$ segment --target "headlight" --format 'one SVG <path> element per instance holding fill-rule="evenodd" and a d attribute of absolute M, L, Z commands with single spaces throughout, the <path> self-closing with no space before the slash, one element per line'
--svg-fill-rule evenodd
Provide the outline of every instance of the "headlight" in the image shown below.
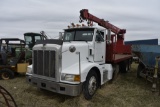
<path fill-rule="evenodd" d="M 31 67 L 27 67 L 27 72 L 25 73 L 30 74 L 32 73 L 32 68 Z"/>
<path fill-rule="evenodd" d="M 80 82 L 80 75 L 66 74 L 62 74 L 61 76 L 61 80 L 72 82 Z"/>

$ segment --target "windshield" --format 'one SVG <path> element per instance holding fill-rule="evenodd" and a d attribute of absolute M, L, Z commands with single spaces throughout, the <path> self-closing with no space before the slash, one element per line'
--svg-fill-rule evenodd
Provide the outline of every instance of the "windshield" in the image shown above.
<path fill-rule="evenodd" d="M 86 30 L 75 30 L 65 31 L 64 35 L 64 39 L 62 40 L 67 41 L 92 41 L 93 37 L 94 31 L 93 29 L 88 29 Z"/>
<path fill-rule="evenodd" d="M 30 44 L 32 44 L 34 41 L 34 44 L 37 40 L 41 40 L 41 36 L 25 36 L 25 41 L 27 45 Z M 33 38 L 32 39 L 32 37 L 33 37 Z M 35 37 L 35 38 L 34 39 L 34 37 Z"/>
<path fill-rule="evenodd" d="M 41 36 L 35 36 L 35 43 L 37 40 L 41 40 Z"/>
<path fill-rule="evenodd" d="M 31 36 L 25 36 L 25 41 L 27 45 L 32 42 L 32 40 Z"/>

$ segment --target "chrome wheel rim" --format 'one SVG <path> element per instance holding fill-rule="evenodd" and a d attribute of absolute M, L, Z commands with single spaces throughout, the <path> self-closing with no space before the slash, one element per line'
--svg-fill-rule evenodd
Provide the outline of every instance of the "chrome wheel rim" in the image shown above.
<path fill-rule="evenodd" d="M 10 78 L 9 77 L 8 73 L 4 73 L 6 72 L 2 73 L 2 79 L 6 80 Z"/>
<path fill-rule="evenodd" d="M 118 77 L 119 71 L 119 65 L 116 65 L 113 76 L 114 80 L 115 79 Z"/>
<path fill-rule="evenodd" d="M 128 67 L 129 67 L 127 63 L 126 66 L 126 71 L 130 70 L 129 69 Z"/>
<path fill-rule="evenodd" d="M 89 81 L 88 90 L 90 95 L 93 95 L 97 88 L 97 82 L 95 77 L 93 76 L 92 76 Z"/>

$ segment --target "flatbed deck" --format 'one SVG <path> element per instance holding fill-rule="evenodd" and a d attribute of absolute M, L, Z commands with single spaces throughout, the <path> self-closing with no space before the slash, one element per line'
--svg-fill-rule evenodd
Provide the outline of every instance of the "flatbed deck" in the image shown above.
<path fill-rule="evenodd" d="M 123 54 L 114 54 L 113 58 L 113 62 L 116 63 L 120 62 L 124 60 L 130 59 L 132 56 L 133 55 Z"/>

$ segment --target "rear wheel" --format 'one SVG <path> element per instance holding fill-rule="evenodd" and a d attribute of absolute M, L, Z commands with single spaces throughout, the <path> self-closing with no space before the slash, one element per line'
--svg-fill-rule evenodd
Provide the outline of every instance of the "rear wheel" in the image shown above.
<path fill-rule="evenodd" d="M 99 85 L 98 81 L 98 77 L 95 71 L 93 70 L 91 70 L 88 75 L 85 82 L 84 83 L 83 88 L 83 92 L 85 99 L 90 100 L 92 98 L 96 91 L 98 87 L 98 83 Z"/>
<path fill-rule="evenodd" d="M 128 60 L 121 62 L 120 65 L 120 71 L 124 73 L 127 73 L 128 72 L 130 68 L 130 64 Z"/>
<path fill-rule="evenodd" d="M 112 80 L 116 80 L 119 74 L 119 65 L 117 63 L 115 66 L 114 64 L 114 69 L 113 73 Z"/>
<path fill-rule="evenodd" d="M 14 72 L 12 70 L 8 69 L 2 69 L 0 72 L 0 78 L 4 80 L 6 80 L 14 78 Z"/>
<path fill-rule="evenodd" d="M 145 70 L 145 66 L 141 63 L 140 62 L 137 68 L 137 77 L 140 78 L 141 78 L 140 73 L 143 72 L 144 68 Z"/>

